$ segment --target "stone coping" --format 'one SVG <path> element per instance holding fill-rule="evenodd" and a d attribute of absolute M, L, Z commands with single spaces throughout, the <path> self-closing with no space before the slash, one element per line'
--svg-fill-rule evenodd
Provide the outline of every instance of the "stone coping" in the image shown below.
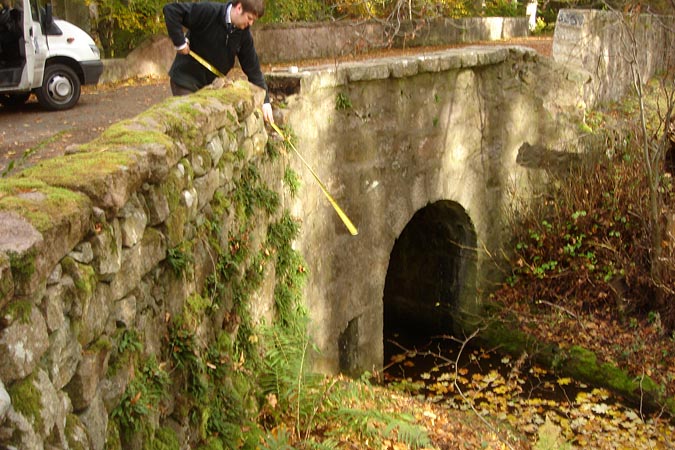
<path fill-rule="evenodd" d="M 503 62 L 513 53 L 521 57 L 526 56 L 535 59 L 538 55 L 534 49 L 521 46 L 472 46 L 456 49 L 450 49 L 392 57 L 383 57 L 337 64 L 328 64 L 316 65 L 298 68 L 297 72 L 291 69 L 273 71 L 265 76 L 271 81 L 294 79 L 298 80 L 303 88 L 313 88 L 332 87 L 344 85 L 350 82 L 365 81 L 410 77 L 424 73 L 435 73 L 443 71 L 465 68 L 472 68 L 498 64 Z"/>

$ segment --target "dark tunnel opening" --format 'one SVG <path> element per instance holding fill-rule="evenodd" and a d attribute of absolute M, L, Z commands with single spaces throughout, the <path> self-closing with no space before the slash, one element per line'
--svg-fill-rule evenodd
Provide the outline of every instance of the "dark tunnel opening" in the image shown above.
<path fill-rule="evenodd" d="M 395 242 L 391 254 L 385 282 L 383 302 L 385 348 L 387 338 L 395 335 L 416 340 L 458 331 L 457 313 L 465 302 L 475 299 L 476 253 L 476 233 L 472 222 L 462 206 L 455 202 L 443 200 L 430 204 L 416 212 Z"/>

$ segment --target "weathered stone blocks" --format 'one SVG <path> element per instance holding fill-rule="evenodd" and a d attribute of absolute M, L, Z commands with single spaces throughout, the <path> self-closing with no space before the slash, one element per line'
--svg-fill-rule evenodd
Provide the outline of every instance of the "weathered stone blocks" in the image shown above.
<path fill-rule="evenodd" d="M 148 218 L 143 205 L 137 195 L 133 195 L 120 211 L 118 215 L 119 222 L 123 247 L 129 248 L 134 246 L 142 239 L 144 231 L 148 222 Z"/>
<path fill-rule="evenodd" d="M 0 252 L 0 310 L 5 307 L 14 294 L 14 283 L 11 271 L 11 267 L 9 257 L 4 253 Z"/>
<path fill-rule="evenodd" d="M 40 359 L 47 349 L 49 344 L 46 324 L 43 317 L 37 308 L 29 306 L 30 310 L 25 317 L 20 317 L 9 326 L 0 331 L 0 352 L 3 356 L 0 360 L 0 378 L 3 382 L 8 383 L 24 378 L 33 372 L 36 368 Z"/>
<path fill-rule="evenodd" d="M 100 229 L 90 240 L 94 256 L 92 265 L 100 281 L 108 281 L 121 269 L 122 255 L 122 249 L 123 239 L 119 219 L 114 219 L 109 223 L 102 225 Z"/>
<path fill-rule="evenodd" d="M 65 385 L 69 383 L 76 371 L 81 358 L 82 347 L 74 331 L 70 325 L 70 320 L 49 336 L 49 348 L 45 355 L 45 363 L 47 364 L 50 380 L 56 389 L 61 390 Z"/>
<path fill-rule="evenodd" d="M 91 349 L 84 351 L 76 371 L 70 382 L 65 386 L 65 390 L 68 394 L 73 406 L 75 412 L 80 412 L 86 408 L 89 407 L 97 392 L 99 381 L 103 378 L 108 367 L 108 359 L 110 355 L 110 350 L 109 345 L 96 345 Z"/>

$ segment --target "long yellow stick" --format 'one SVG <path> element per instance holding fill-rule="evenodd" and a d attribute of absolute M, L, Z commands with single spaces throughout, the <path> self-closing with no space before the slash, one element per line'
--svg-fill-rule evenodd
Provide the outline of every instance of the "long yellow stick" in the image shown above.
<path fill-rule="evenodd" d="M 319 178 L 315 171 L 310 166 L 288 138 L 287 139 L 276 124 L 270 122 L 270 124 L 274 129 L 291 147 L 312 175 L 319 185 L 324 194 L 331 204 L 349 231 L 353 235 L 357 235 L 358 231 L 346 214 L 342 210 L 334 199 L 330 194 L 325 186 Z"/>
<path fill-rule="evenodd" d="M 191 56 L 206 68 L 214 74 L 219 77 L 225 77 L 225 75 L 223 74 L 217 69 L 204 59 L 193 51 L 191 50 L 190 49 L 189 55 Z"/>
<path fill-rule="evenodd" d="M 349 231 L 353 235 L 357 235 L 358 231 L 346 214 L 343 211 L 331 195 L 316 173 L 306 161 L 291 142 L 283 133 L 275 123 L 269 123 L 274 129 L 291 147 L 316 180 L 323 192 Z M 188 53 L 196 60 L 206 68 L 219 77 L 224 77 L 224 75 L 199 55 L 192 51 Z"/>

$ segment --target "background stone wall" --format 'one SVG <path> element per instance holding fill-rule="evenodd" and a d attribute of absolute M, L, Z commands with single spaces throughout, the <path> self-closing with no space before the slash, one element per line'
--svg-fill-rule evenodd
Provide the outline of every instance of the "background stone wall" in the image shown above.
<path fill-rule="evenodd" d="M 675 62 L 675 18 L 671 16 L 658 16 L 647 14 L 629 16 L 616 12 L 592 10 L 561 10 L 558 15 L 553 44 L 553 58 L 559 63 L 576 68 L 586 74 L 585 98 L 589 106 L 601 102 L 616 100 L 632 88 L 634 81 L 634 71 L 639 74 L 643 82 L 650 79 L 654 74 L 672 67 Z"/>
<path fill-rule="evenodd" d="M 326 23 L 256 24 L 252 30 L 257 51 L 262 64 L 279 64 L 316 58 L 329 58 L 346 55 L 355 55 L 390 46 L 400 48 L 428 45 L 446 45 L 485 40 L 496 40 L 528 35 L 527 18 L 496 18 L 437 19 L 417 22 L 403 21 L 399 36 L 388 38 L 386 27 L 382 23 L 346 21 Z M 101 82 L 116 81 L 137 76 L 154 76 L 167 74 L 175 55 L 174 47 L 167 36 L 154 36 L 141 44 L 125 58 L 105 60 Z"/>
<path fill-rule="evenodd" d="M 264 93 L 245 82 L 221 89 L 209 88 L 194 96 L 169 99 L 131 120 L 114 125 L 95 141 L 77 148 L 74 154 L 46 161 L 15 176 L 0 180 L 0 420 L 0 443 L 20 449 L 61 448 L 141 448 L 143 442 L 121 434 L 119 416 L 114 427 L 109 419 L 117 414 L 128 421 L 134 417 L 134 401 L 146 408 L 141 429 L 169 427 L 184 449 L 198 436 L 181 407 L 183 381 L 174 379 L 168 396 L 160 401 L 146 391 L 134 400 L 128 398 L 133 381 L 153 370 L 158 374 L 173 364 L 174 378 L 176 344 L 169 344 L 170 329 L 180 319 L 202 348 L 212 350 L 226 335 L 236 337 L 242 310 L 235 307 L 234 293 L 217 300 L 198 300 L 219 260 L 218 248 L 235 255 L 231 240 L 236 238 L 257 256 L 266 240 L 269 225 L 280 219 L 284 201 L 284 157 L 270 158 L 261 114 L 257 111 Z M 261 286 L 243 307 L 256 321 L 272 319 L 275 264 L 256 262 L 256 271 L 264 270 Z M 272 204 L 280 203 L 275 212 L 255 210 L 258 193 L 267 193 Z M 241 277 L 251 256 L 238 262 L 233 278 Z M 209 314 L 199 313 L 198 302 L 216 305 Z M 142 353 L 138 360 L 123 356 L 129 349 Z M 227 383 L 227 373 L 219 381 Z"/>

